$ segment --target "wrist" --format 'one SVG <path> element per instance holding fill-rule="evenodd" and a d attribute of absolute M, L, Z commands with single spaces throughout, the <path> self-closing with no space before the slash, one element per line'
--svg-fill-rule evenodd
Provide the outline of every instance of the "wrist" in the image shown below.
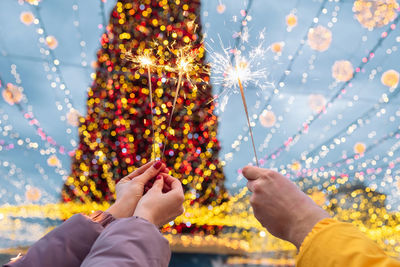
<path fill-rule="evenodd" d="M 288 239 L 291 243 L 295 245 L 298 250 L 301 246 L 305 238 L 312 230 L 317 223 L 322 220 L 326 218 L 330 218 L 329 214 L 322 209 L 318 207 L 310 211 L 305 213 L 294 222 L 290 228 Z"/>
<path fill-rule="evenodd" d="M 111 214 L 115 219 L 122 218 L 130 217 L 133 215 L 134 209 L 133 205 L 129 204 L 131 203 L 124 202 L 117 200 L 116 202 L 109 207 L 106 211 L 107 212 Z"/>
<path fill-rule="evenodd" d="M 134 216 L 136 216 L 146 220 L 151 223 L 157 226 L 158 226 L 155 221 L 153 216 L 148 212 L 143 211 L 139 210 L 140 211 L 135 211 L 133 215 Z"/>

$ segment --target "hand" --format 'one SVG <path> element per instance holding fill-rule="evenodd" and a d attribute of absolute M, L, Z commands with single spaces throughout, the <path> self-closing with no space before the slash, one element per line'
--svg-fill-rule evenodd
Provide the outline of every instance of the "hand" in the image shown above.
<path fill-rule="evenodd" d="M 135 210 L 137 204 L 141 197 L 143 196 L 145 188 L 153 178 L 154 178 L 160 173 L 168 173 L 168 168 L 160 161 L 155 162 L 150 162 L 142 166 L 130 174 L 126 176 L 119 181 L 116 186 L 116 202 L 106 211 L 113 215 L 114 218 L 121 218 L 128 217 L 132 216 Z"/>
<path fill-rule="evenodd" d="M 299 249 L 305 237 L 312 229 L 316 223 L 325 218 L 330 217 L 329 214 L 317 205 L 305 194 L 297 188 L 297 186 L 288 179 L 277 172 L 250 166 L 246 166 L 243 170 L 243 174 L 248 180 L 247 186 L 252 193 L 250 200 L 255 216 L 266 229 L 273 235 L 277 237 L 288 241 L 292 243 Z"/>
<path fill-rule="evenodd" d="M 134 215 L 145 219 L 159 227 L 171 221 L 181 214 L 182 214 L 184 210 L 182 205 L 184 201 L 184 195 L 181 183 L 178 179 L 164 173 L 161 173 L 156 179 L 152 187 L 140 200 L 135 210 Z"/>

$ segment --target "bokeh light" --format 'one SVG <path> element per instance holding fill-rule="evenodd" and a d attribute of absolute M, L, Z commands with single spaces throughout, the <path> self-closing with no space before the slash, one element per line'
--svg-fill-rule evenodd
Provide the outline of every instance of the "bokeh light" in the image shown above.
<path fill-rule="evenodd" d="M 7 84 L 6 88 L 2 90 L 2 94 L 3 98 L 8 104 L 13 105 L 20 102 L 22 99 L 23 95 L 19 88 L 16 86 L 10 83 L 8 84 Z"/>
<path fill-rule="evenodd" d="M 396 0 L 378 0 L 374 1 L 368 0 L 354 0 L 353 11 L 355 16 L 358 21 L 362 26 L 371 30 L 376 27 L 381 27 L 388 24 L 395 19 L 399 5 Z"/>
<path fill-rule="evenodd" d="M 276 121 L 276 117 L 275 115 L 272 111 L 264 110 L 260 116 L 259 118 L 261 125 L 267 128 L 269 128 L 275 125 Z"/>
<path fill-rule="evenodd" d="M 354 69 L 350 61 L 344 60 L 339 60 L 341 61 L 336 61 L 332 67 L 332 77 L 334 78 L 338 81 L 344 82 L 348 81 L 353 77 Z"/>
<path fill-rule="evenodd" d="M 400 76 L 398 71 L 392 69 L 384 72 L 381 77 L 381 81 L 383 85 L 393 88 L 394 88 L 398 85 L 399 81 L 399 78 Z"/>
<path fill-rule="evenodd" d="M 332 41 L 332 35 L 331 31 L 327 28 L 321 25 L 318 26 L 310 29 L 308 33 L 308 43 L 310 47 L 314 50 L 321 52 L 325 51 L 329 48 Z"/>
<path fill-rule="evenodd" d="M 20 16 L 20 18 L 21 22 L 25 24 L 26 25 L 31 25 L 33 23 L 34 19 L 34 15 L 30 12 L 22 12 Z"/>

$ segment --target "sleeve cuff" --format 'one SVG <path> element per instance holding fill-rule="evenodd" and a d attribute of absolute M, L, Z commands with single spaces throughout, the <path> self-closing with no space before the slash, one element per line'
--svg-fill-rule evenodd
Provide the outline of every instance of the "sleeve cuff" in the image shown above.
<path fill-rule="evenodd" d="M 299 252 L 297 256 L 297 258 L 300 258 L 306 249 L 313 238 L 322 230 L 330 226 L 331 225 L 338 223 L 338 221 L 334 219 L 330 218 L 325 218 L 317 223 L 313 228 L 307 235 L 303 241 L 300 247 Z"/>
<path fill-rule="evenodd" d="M 104 227 L 104 228 L 112 222 L 116 220 L 115 219 L 110 213 L 101 211 L 96 211 L 90 215 L 89 218 L 94 222 L 98 223 Z"/>

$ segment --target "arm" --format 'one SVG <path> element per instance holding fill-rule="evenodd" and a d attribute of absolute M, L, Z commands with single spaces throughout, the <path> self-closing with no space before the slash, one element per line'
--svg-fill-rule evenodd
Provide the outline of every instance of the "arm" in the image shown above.
<path fill-rule="evenodd" d="M 140 200 L 135 210 L 133 217 L 129 218 L 120 219 L 112 223 L 100 236 L 96 241 L 82 265 L 84 267 L 92 266 L 117 267 L 153 267 L 158 266 L 167 267 L 171 256 L 168 241 L 162 237 L 157 228 L 172 220 L 183 212 L 182 204 L 184 200 L 184 196 L 181 183 L 175 178 L 162 172 L 157 178 L 153 185 L 148 191 Z"/>
<path fill-rule="evenodd" d="M 243 170 L 243 174 L 248 180 L 247 186 L 252 193 L 250 200 L 255 216 L 270 233 L 277 237 L 288 241 L 295 245 L 300 251 L 297 257 L 296 266 L 301 267 L 334 267 L 339 266 L 354 267 L 359 266 L 378 267 L 400 267 L 400 263 L 389 257 L 372 241 L 351 224 L 339 222 L 329 218 L 328 214 L 318 206 L 293 183 L 289 179 L 274 171 L 247 166 Z"/>
<path fill-rule="evenodd" d="M 34 244 L 28 251 L 27 255 L 20 257 L 16 260 L 9 263 L 5 266 L 65 266 L 80 266 L 83 260 L 89 252 L 93 244 L 104 228 L 108 224 L 115 219 L 133 216 L 137 203 L 143 194 L 144 189 L 146 183 L 160 172 L 168 172 L 168 170 L 162 162 L 149 162 L 122 179 L 116 186 L 117 201 L 104 213 L 100 211 L 92 214 L 90 218 L 83 215 L 75 215 Z"/>
<path fill-rule="evenodd" d="M 168 242 L 159 232 L 155 225 L 141 218 L 134 216 L 135 217 L 121 219 L 117 220 L 104 230 L 94 244 L 89 254 L 82 263 L 81 267 L 94 266 L 105 266 L 109 267 L 116 266 L 138 266 L 143 267 L 168 266 L 171 254 Z"/>
<path fill-rule="evenodd" d="M 32 266 L 55 266 L 64 267 L 79 266 L 89 252 L 92 245 L 103 230 L 105 226 L 115 219 L 108 213 L 96 212 L 89 217 L 79 214 L 73 216 L 58 227 L 43 237 L 32 246 L 30 248 L 25 256 L 21 257 L 14 261 L 3 266 L 7 267 Z"/>
<path fill-rule="evenodd" d="M 341 266 L 354 267 L 358 266 L 381 267 L 400 267 L 400 262 L 386 255 L 380 247 L 367 237 L 354 226 L 352 224 L 340 222 L 332 219 L 324 219 L 315 225 L 313 229 L 304 240 L 299 253 L 296 259 L 296 266 L 300 267 L 305 266 L 309 267 L 326 266 Z"/>

